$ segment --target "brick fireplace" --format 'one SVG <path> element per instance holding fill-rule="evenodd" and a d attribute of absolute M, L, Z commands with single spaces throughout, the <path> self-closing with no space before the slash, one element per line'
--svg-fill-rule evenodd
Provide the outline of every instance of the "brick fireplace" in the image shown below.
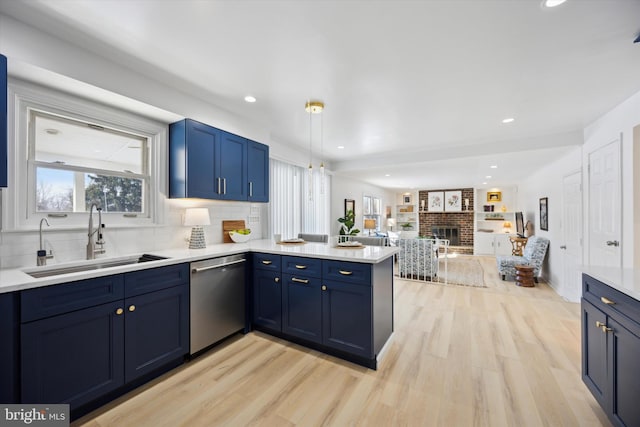
<path fill-rule="evenodd" d="M 474 201 L 474 192 L 473 188 L 457 189 L 445 189 L 423 190 L 419 191 L 419 197 L 418 206 L 422 206 L 424 201 L 424 205 L 428 205 L 427 201 L 429 191 L 462 191 L 462 200 L 469 199 L 469 211 L 455 212 L 425 212 L 420 209 L 419 218 L 419 234 L 426 237 L 433 236 L 435 230 L 440 236 L 443 233 L 457 234 L 458 241 L 455 246 L 453 240 L 451 246 L 455 248 L 456 253 L 473 254 L 474 226 L 474 215 L 473 211 Z"/>

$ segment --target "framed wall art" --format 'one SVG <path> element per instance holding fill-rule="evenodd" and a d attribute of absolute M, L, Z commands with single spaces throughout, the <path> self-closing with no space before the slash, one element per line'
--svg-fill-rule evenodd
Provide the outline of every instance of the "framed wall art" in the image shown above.
<path fill-rule="evenodd" d="M 345 199 L 344 204 L 344 209 L 345 217 L 350 210 L 354 212 L 355 215 L 355 200 L 351 199 Z"/>
<path fill-rule="evenodd" d="M 444 212 L 458 212 L 462 211 L 462 191 L 458 190 L 459 191 L 444 191 Z"/>
<path fill-rule="evenodd" d="M 500 202 L 502 198 L 501 196 L 501 192 L 499 191 L 490 191 L 492 192 L 487 192 L 487 202 Z"/>
<path fill-rule="evenodd" d="M 428 192 L 428 212 L 444 212 L 444 192 L 440 191 L 436 192 Z"/>
<path fill-rule="evenodd" d="M 540 229 L 546 231 L 548 231 L 548 199 L 549 198 L 545 197 L 539 199 L 540 221 Z"/>

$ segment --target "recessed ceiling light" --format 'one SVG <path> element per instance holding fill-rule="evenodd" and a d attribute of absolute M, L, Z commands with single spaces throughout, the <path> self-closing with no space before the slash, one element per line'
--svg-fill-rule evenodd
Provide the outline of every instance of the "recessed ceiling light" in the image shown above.
<path fill-rule="evenodd" d="M 484 182 L 481 184 L 486 185 L 487 185 L 487 182 Z"/>
<path fill-rule="evenodd" d="M 543 0 L 542 4 L 543 4 L 544 7 L 551 8 L 558 6 L 564 3 L 567 0 Z"/>
<path fill-rule="evenodd" d="M 501 122 L 505 124 L 514 122 L 515 119 L 513 118 L 506 118 L 502 120 L 503 121 Z"/>
<path fill-rule="evenodd" d="M 392 175 L 389 174 L 385 174 L 385 177 L 389 177 Z"/>
<path fill-rule="evenodd" d="M 485 176 L 486 179 L 490 179 L 493 177 L 490 175 Z"/>
<path fill-rule="evenodd" d="M 339 149 L 344 149 L 345 147 L 341 145 L 336 147 Z"/>
<path fill-rule="evenodd" d="M 246 96 L 245 96 L 244 100 L 249 103 L 252 103 L 256 102 L 256 98 L 254 96 L 248 95 Z"/>
<path fill-rule="evenodd" d="M 499 168 L 498 167 L 497 165 L 491 165 L 490 168 L 495 169 Z"/>

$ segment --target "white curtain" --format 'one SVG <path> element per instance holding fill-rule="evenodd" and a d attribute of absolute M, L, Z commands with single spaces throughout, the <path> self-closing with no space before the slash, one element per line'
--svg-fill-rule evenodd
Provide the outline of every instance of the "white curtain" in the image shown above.
<path fill-rule="evenodd" d="M 281 234 L 282 238 L 288 238 L 297 237 L 298 233 L 330 234 L 330 178 L 327 173 L 325 176 L 324 194 L 321 194 L 321 177 L 319 171 L 314 171 L 313 178 L 313 196 L 311 201 L 309 197 L 308 186 L 309 181 L 307 169 L 280 161 L 270 159 L 270 203 L 271 229 L 270 234 Z"/>

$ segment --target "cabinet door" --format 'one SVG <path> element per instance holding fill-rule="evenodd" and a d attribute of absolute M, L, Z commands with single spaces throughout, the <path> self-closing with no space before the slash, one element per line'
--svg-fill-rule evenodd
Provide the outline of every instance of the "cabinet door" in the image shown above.
<path fill-rule="evenodd" d="M 269 202 L 269 146 L 252 141 L 248 141 L 248 168 L 248 183 L 249 187 L 248 200 L 255 202 Z"/>
<path fill-rule="evenodd" d="M 474 255 L 495 255 L 495 245 L 494 236 L 492 233 L 476 232 L 474 235 Z"/>
<path fill-rule="evenodd" d="M 323 344 L 333 348 L 369 358 L 373 357 L 372 350 L 373 333 L 372 326 L 372 304 L 371 287 L 340 282 L 324 281 L 325 288 L 322 292 L 323 330 Z"/>
<path fill-rule="evenodd" d="M 582 375 L 583 381 L 587 386 L 603 408 L 609 407 L 605 397 L 607 392 L 607 359 L 606 355 L 607 349 L 607 335 L 602 330 L 599 325 L 605 325 L 607 321 L 606 315 L 590 303 L 583 298 L 581 302 L 582 306 Z"/>
<path fill-rule="evenodd" d="M 189 351 L 189 299 L 188 286 L 184 285 L 125 299 L 126 320 L 125 325 L 125 346 L 126 352 L 125 369 L 125 381 L 129 382 L 168 363 L 182 358 Z"/>
<path fill-rule="evenodd" d="M 216 172 L 214 166 L 216 157 L 216 146 L 220 139 L 220 131 L 209 126 L 196 122 L 188 120 L 186 132 L 186 145 L 185 149 L 186 155 L 186 193 L 185 197 L 215 199 L 222 197 L 218 193 L 218 185 Z"/>
<path fill-rule="evenodd" d="M 254 284 L 253 288 L 254 304 L 253 323 L 257 325 L 280 331 L 282 330 L 282 301 L 280 277 L 280 272 L 261 270 L 254 270 Z"/>
<path fill-rule="evenodd" d="M 69 403 L 72 410 L 99 397 L 121 386 L 124 382 L 124 314 L 117 314 L 117 310 L 123 307 L 121 300 L 28 323 L 21 325 L 21 370 L 22 402 L 53 403 Z"/>
<path fill-rule="evenodd" d="M 0 187 L 7 187 L 7 149 L 8 147 L 7 122 L 7 58 L 0 54 Z"/>
<path fill-rule="evenodd" d="M 494 243 L 495 255 L 507 256 L 512 255 L 512 245 L 509 238 L 509 234 L 495 234 L 494 239 Z"/>
<path fill-rule="evenodd" d="M 322 300 L 320 279 L 308 277 L 285 274 L 283 277 L 282 300 L 283 307 L 282 330 L 284 333 L 318 343 L 322 343 Z"/>
<path fill-rule="evenodd" d="M 0 294 L 0 337 L 2 337 L 2 345 L 0 345 L 0 386 L 0 402 L 13 404 L 19 402 L 18 386 L 19 374 L 18 370 L 19 364 L 19 319 L 18 315 L 19 311 L 19 296 L 17 292 Z"/>
<path fill-rule="evenodd" d="M 220 131 L 221 136 L 218 148 L 216 165 L 217 171 L 217 177 L 221 179 L 221 193 L 219 198 L 227 200 L 247 200 L 248 191 L 247 176 L 247 140 L 231 133 Z"/>
<path fill-rule="evenodd" d="M 640 406 L 638 400 L 640 393 L 640 356 L 640 326 L 631 322 L 624 322 L 634 327 L 627 328 L 610 317 L 607 326 L 612 329 L 608 336 L 609 340 L 610 374 L 609 384 L 612 388 L 609 396 L 614 424 L 622 426 L 640 426 Z"/>

